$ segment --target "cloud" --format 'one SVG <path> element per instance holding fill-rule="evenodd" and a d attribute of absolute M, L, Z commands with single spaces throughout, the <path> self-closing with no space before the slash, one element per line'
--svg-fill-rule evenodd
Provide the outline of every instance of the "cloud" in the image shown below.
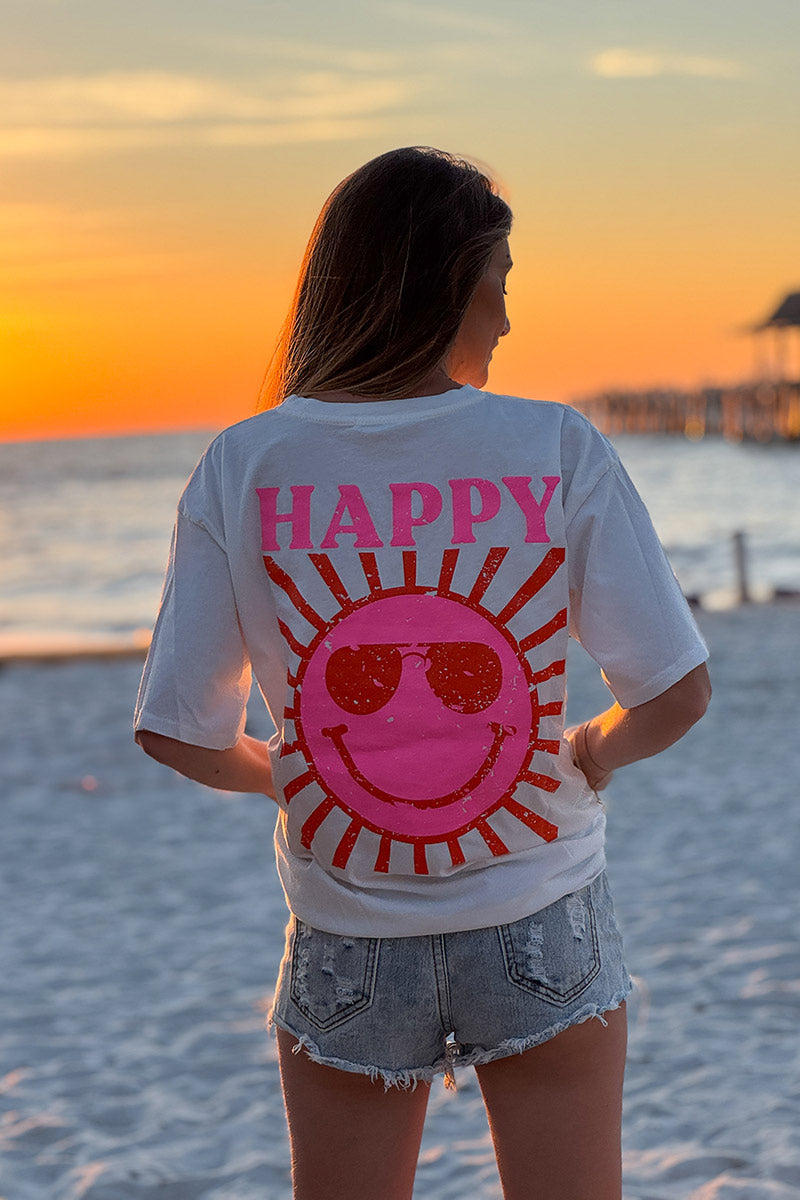
<path fill-rule="evenodd" d="M 0 157 L 71 156 L 115 150 L 131 150 L 171 145 L 260 145 L 360 137 L 372 131 L 377 118 L 404 105 L 421 87 L 420 81 L 389 74 L 356 76 L 337 70 L 307 70 L 241 85 L 195 75 L 153 71 L 113 71 L 87 76 L 59 76 L 28 80 L 0 81 Z"/>
<path fill-rule="evenodd" d="M 709 79 L 733 79 L 742 77 L 747 73 L 742 65 L 733 60 L 706 56 L 675 54 L 641 48 L 613 47 L 602 51 L 593 56 L 590 66 L 592 73 L 602 78 L 619 79 L 644 79 L 664 77 L 689 77 Z"/>
<path fill-rule="evenodd" d="M 70 125 L 104 122 L 113 124 L 182 122 L 200 119 L 261 119 L 293 117 L 322 117 L 379 111 L 405 100 L 410 88 L 405 82 L 390 77 L 352 78 L 338 71 L 305 71 L 277 84 L 255 82 L 248 89 L 202 77 L 154 71 L 129 72 L 118 71 L 89 76 L 62 76 L 34 80 L 0 81 L 0 110 L 4 124 L 21 126 L 41 124 Z"/>
<path fill-rule="evenodd" d="M 388 72 L 403 72 L 419 67 L 421 55 L 417 47 L 413 49 L 359 48 L 349 45 L 338 45 L 328 42 L 270 36 L 245 36 L 237 34 L 217 33 L 213 35 L 195 34 L 190 37 L 190 45 L 213 51 L 215 55 L 226 54 L 245 59 L 255 59 L 261 62 L 272 61 L 284 70 L 286 62 L 295 67 L 305 62 L 320 65 L 327 69 L 384 74 Z"/>
<path fill-rule="evenodd" d="M 474 37 L 475 30 L 460 15 L 424 8 L 419 11 L 426 22 L 445 31 L 441 37 L 430 36 L 410 46 L 399 44 L 390 49 L 384 47 L 364 47 L 269 36 L 245 37 L 237 34 L 207 35 L 191 35 L 191 46 L 213 51 L 215 55 L 226 54 L 234 60 L 232 71 L 239 69 L 242 62 L 269 63 L 270 73 L 286 74 L 287 64 L 296 71 L 306 64 L 351 75 L 370 74 L 382 78 L 393 76 L 416 85 L 427 86 L 432 76 L 441 80 L 443 68 L 495 65 L 490 55 L 502 53 L 502 63 L 507 64 L 510 50 L 506 45 L 500 50 L 487 44 L 485 22 L 475 18 L 480 27 L 480 37 Z M 412 5 L 396 5 L 404 20 L 417 21 L 418 10 Z M 448 31 L 455 21 L 467 37 L 454 39 Z M 492 21 L 491 32 L 498 34 L 497 24 Z M 529 55 L 530 47 L 525 43 L 525 53 Z M 514 48 L 521 48 L 518 38 Z"/>
<path fill-rule="evenodd" d="M 135 127 L 112 129 L 33 127 L 14 130 L 0 130 L 0 158 L 74 157 L 117 151 L 147 150 L 175 146 L 257 146 L 298 144 L 317 141 L 350 140 L 369 137 L 377 131 L 374 119 L 345 119 L 205 124 L 182 128 L 171 126 L 161 128 Z"/>

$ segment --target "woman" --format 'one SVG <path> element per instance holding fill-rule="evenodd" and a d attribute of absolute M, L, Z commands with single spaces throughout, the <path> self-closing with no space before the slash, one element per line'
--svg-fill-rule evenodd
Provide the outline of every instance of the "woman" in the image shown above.
<path fill-rule="evenodd" d="M 267 383 L 268 410 L 222 433 L 204 455 L 180 502 L 170 566 L 137 709 L 137 738 L 148 754 L 195 780 L 229 790 L 260 792 L 277 799 L 276 856 L 291 916 L 273 1011 L 292 1148 L 296 1198 L 410 1198 L 431 1078 L 474 1064 L 486 1104 L 506 1198 L 620 1198 L 620 1121 L 628 980 L 604 873 L 604 811 L 597 795 L 614 769 L 667 748 L 700 718 L 710 697 L 704 647 L 644 509 L 609 443 L 571 407 L 483 393 L 493 350 L 510 329 L 505 307 L 511 213 L 489 180 L 471 164 L 435 150 L 411 148 L 383 154 L 347 178 L 328 199 L 310 241 L 293 307 Z M 570 633 L 597 659 L 616 701 L 579 729 L 564 731 L 565 653 Z M 278 729 L 267 745 L 243 733 L 251 667 Z"/>

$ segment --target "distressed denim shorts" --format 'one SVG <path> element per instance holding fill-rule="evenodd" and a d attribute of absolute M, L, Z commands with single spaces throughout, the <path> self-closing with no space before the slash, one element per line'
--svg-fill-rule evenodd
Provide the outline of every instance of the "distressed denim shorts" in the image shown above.
<path fill-rule="evenodd" d="M 633 986 L 624 965 L 621 940 L 604 872 L 584 889 L 564 897 L 531 916 L 509 924 L 462 932 L 393 938 L 351 937 L 322 932 L 291 917 L 270 1021 L 298 1038 L 297 1051 L 304 1049 L 315 1062 L 381 1079 L 386 1086 L 413 1086 L 442 1072 L 448 1085 L 454 1086 L 454 1067 L 481 1064 L 536 1046 L 571 1026 L 615 1009 L 623 1002 Z"/>

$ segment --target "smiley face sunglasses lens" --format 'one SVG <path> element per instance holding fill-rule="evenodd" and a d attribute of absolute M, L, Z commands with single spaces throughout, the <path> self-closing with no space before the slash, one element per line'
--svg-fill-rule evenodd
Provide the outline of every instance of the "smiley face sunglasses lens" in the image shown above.
<path fill-rule="evenodd" d="M 353 647 L 341 647 L 332 653 L 327 664 L 325 674 L 326 685 L 333 700 L 342 710 L 355 715 L 367 715 L 378 711 L 391 699 L 398 687 L 402 673 L 402 657 L 397 645 L 362 645 Z"/>
<path fill-rule="evenodd" d="M 478 642 L 449 642 L 445 643 L 432 643 L 429 648 L 430 665 L 426 673 L 427 678 L 433 692 L 448 708 L 459 713 L 474 714 L 483 711 L 492 705 L 499 696 L 502 685 L 502 666 L 497 652 Z"/>

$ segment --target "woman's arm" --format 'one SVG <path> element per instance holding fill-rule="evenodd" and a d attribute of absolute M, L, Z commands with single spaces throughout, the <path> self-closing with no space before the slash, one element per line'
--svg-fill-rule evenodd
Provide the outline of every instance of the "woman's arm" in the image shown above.
<path fill-rule="evenodd" d="M 135 739 L 149 756 L 190 779 L 221 790 L 260 793 L 275 799 L 275 792 L 270 761 L 266 743 L 244 734 L 230 749 L 216 750 L 189 744 L 146 730 L 139 730 Z"/>
<path fill-rule="evenodd" d="M 711 686 L 706 665 L 701 664 L 665 692 L 644 704 L 625 710 L 617 704 L 582 725 L 567 730 L 565 735 L 572 747 L 575 760 L 595 791 L 605 787 L 615 769 L 657 754 L 679 740 L 704 715 L 711 696 Z"/>

